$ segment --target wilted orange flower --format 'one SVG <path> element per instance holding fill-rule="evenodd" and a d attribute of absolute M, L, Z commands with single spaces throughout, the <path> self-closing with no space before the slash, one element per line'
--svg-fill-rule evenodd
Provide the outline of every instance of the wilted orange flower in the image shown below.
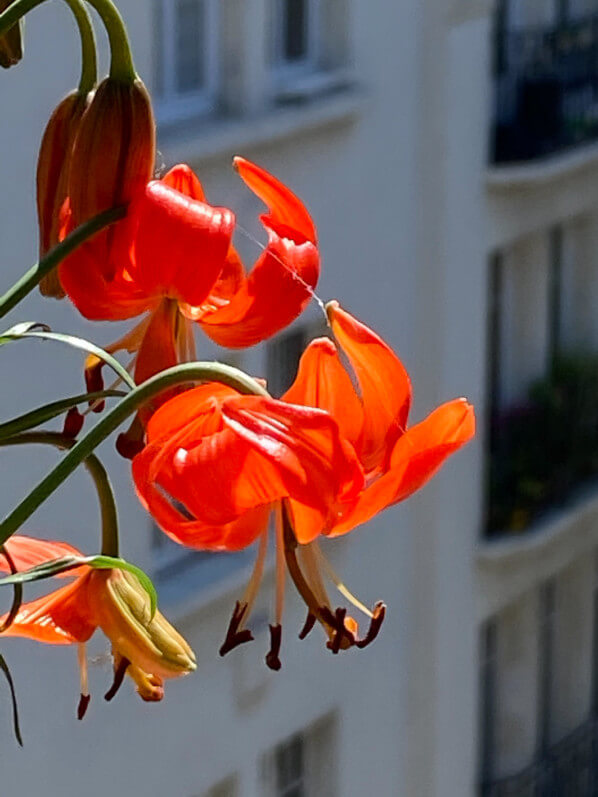
<path fill-rule="evenodd" d="M 256 573 L 245 600 L 237 605 L 224 651 L 248 637 L 243 629 L 260 577 L 266 545 L 266 527 L 270 509 L 278 504 L 277 556 L 285 563 L 310 612 L 304 634 L 317 618 L 324 626 L 333 652 L 352 645 L 364 646 L 375 637 L 385 612 L 381 603 L 371 612 L 355 601 L 370 617 L 370 629 L 363 639 L 357 637 L 357 624 L 341 609 L 333 610 L 326 595 L 321 567 L 336 579 L 317 546 L 316 537 L 343 534 L 391 504 L 402 500 L 423 485 L 449 456 L 474 435 L 473 408 L 462 398 L 441 406 L 425 420 L 406 430 L 412 390 L 406 370 L 391 349 L 370 329 L 332 303 L 327 307 L 332 329 L 354 373 L 346 372 L 335 345 L 328 339 L 315 340 L 304 353 L 296 381 L 281 401 L 236 395 L 231 389 L 216 385 L 204 385 L 168 401 L 153 416 L 147 428 L 147 446 L 133 461 L 133 474 L 139 497 L 164 531 L 180 543 L 194 547 L 221 550 L 244 548 L 262 534 Z M 278 665 L 280 614 L 279 609 L 268 663 Z M 278 567 L 278 596 L 282 594 L 281 582 L 283 566 Z"/>
<path fill-rule="evenodd" d="M 113 685 L 105 697 L 112 700 L 126 673 L 133 679 L 143 700 L 156 701 L 163 698 L 163 680 L 187 674 L 196 669 L 195 656 L 188 644 L 158 611 L 151 617 L 149 597 L 134 574 L 117 569 L 103 570 L 82 566 L 61 575 L 65 577 L 77 575 L 72 583 L 38 599 L 22 605 L 14 621 L 5 632 L 4 636 L 18 636 L 49 644 L 78 644 L 81 673 L 81 697 L 78 714 L 82 719 L 90 700 L 88 685 L 85 644 L 99 626 L 112 643 L 115 676 Z M 45 541 L 15 534 L 4 546 L 18 572 L 51 560 L 82 555 L 79 551 L 66 543 Z M 2 558 L 0 569 L 7 570 L 7 565 Z"/>

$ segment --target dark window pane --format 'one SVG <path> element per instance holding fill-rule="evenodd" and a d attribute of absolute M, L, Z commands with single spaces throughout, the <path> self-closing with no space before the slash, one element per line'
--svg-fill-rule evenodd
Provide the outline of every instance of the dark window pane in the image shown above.
<path fill-rule="evenodd" d="M 301 736 L 297 736 L 289 742 L 280 746 L 276 752 L 276 768 L 277 794 L 281 797 L 304 797 L 303 774 L 303 741 Z"/>
<path fill-rule="evenodd" d="M 176 7 L 176 50 L 175 54 L 176 64 L 176 90 L 181 93 L 200 90 L 203 86 L 205 81 L 204 66 L 202 55 L 205 51 L 205 3 L 201 0 L 178 0 Z"/>
<path fill-rule="evenodd" d="M 285 60 L 290 61 L 302 60 L 307 54 L 308 9 L 307 0 L 284 0 L 283 13 L 283 35 L 284 47 L 283 54 Z"/>

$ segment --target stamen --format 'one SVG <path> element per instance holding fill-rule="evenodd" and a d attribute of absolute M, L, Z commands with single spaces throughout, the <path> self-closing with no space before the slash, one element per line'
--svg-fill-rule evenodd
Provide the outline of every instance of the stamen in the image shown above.
<path fill-rule="evenodd" d="M 130 661 L 124 657 L 119 657 L 120 661 L 115 657 L 115 663 L 114 680 L 112 685 L 104 697 L 105 701 L 110 701 L 115 697 L 123 682 L 127 669 L 130 664 Z"/>
<path fill-rule="evenodd" d="M 316 616 L 309 611 L 304 625 L 299 635 L 299 639 L 301 640 L 305 639 L 314 627 L 317 620 Z"/>
<path fill-rule="evenodd" d="M 299 554 L 304 566 L 307 579 L 318 601 L 320 606 L 330 605 L 330 600 L 320 573 L 316 557 L 316 552 L 313 542 L 299 547 Z"/>
<path fill-rule="evenodd" d="M 352 631 L 347 628 L 347 620 L 350 622 L 351 618 L 346 618 L 347 612 L 346 608 L 342 607 L 337 608 L 334 615 L 328 607 L 322 607 L 322 613 L 326 621 L 333 628 L 333 633 L 326 646 L 331 650 L 333 654 L 337 654 L 342 649 L 347 649 L 353 646 L 356 642 L 355 636 Z"/>
<path fill-rule="evenodd" d="M 363 649 L 374 641 L 378 634 L 385 617 L 386 607 L 383 602 L 377 602 L 373 610 L 372 619 L 367 634 L 363 639 L 357 640 L 355 644 L 358 648 Z"/>
<path fill-rule="evenodd" d="M 275 622 L 279 627 L 282 623 L 282 619 L 284 607 L 285 578 L 286 572 L 284 553 L 283 513 L 282 506 L 278 506 L 276 513 L 275 526 L 276 576 L 275 605 Z"/>
<path fill-rule="evenodd" d="M 66 414 L 63 427 L 63 435 L 75 439 L 83 427 L 85 416 L 79 412 L 78 407 L 71 407 Z"/>
<path fill-rule="evenodd" d="M 77 710 L 77 719 L 82 721 L 85 716 L 90 703 L 91 697 L 88 695 L 81 694 Z"/>
<path fill-rule="evenodd" d="M 281 668 L 281 662 L 279 656 L 281 646 L 282 634 L 282 628 L 280 624 L 270 625 L 269 627 L 271 642 L 270 649 L 265 658 L 266 663 L 269 668 L 275 671 L 279 671 Z"/>
<path fill-rule="evenodd" d="M 234 608 L 225 639 L 219 650 L 219 655 L 222 657 L 238 646 L 254 639 L 252 632 L 248 629 L 241 629 L 241 626 L 247 614 L 248 604 L 237 601 Z"/>
<path fill-rule="evenodd" d="M 268 536 L 267 528 L 262 534 L 260 538 L 257 556 L 253 571 L 249 581 L 243 598 L 241 602 L 246 605 L 247 612 L 244 619 L 248 619 L 256 599 L 263 576 L 264 565 L 267 552 Z"/>
<path fill-rule="evenodd" d="M 340 593 L 353 605 L 365 614 L 370 618 L 374 617 L 373 612 L 351 593 L 337 575 L 315 540 L 312 544 L 314 552 L 322 565 Z"/>
<path fill-rule="evenodd" d="M 86 713 L 90 703 L 91 698 L 89 692 L 87 659 L 86 652 L 86 644 L 81 642 L 78 646 L 78 662 L 80 673 L 80 698 L 77 711 L 77 716 L 78 720 L 82 720 Z"/>
<path fill-rule="evenodd" d="M 82 414 L 85 418 L 90 412 L 98 412 L 102 410 L 105 403 L 105 399 L 97 399 L 93 402 L 92 402 Z M 132 374 L 137 360 L 137 354 L 135 354 L 129 362 L 125 366 L 125 370 L 130 374 Z M 121 377 L 117 377 L 106 389 L 108 392 L 116 389 L 121 385 L 123 381 Z M 99 383 L 98 390 L 104 389 L 103 384 Z"/>

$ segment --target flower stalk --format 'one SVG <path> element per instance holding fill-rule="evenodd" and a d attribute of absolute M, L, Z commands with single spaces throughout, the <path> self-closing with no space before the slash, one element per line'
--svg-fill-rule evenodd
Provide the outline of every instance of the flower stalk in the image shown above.
<path fill-rule="evenodd" d="M 99 499 L 101 518 L 101 551 L 102 555 L 119 558 L 119 545 L 118 522 L 116 504 L 108 474 L 100 461 L 94 454 L 89 454 L 83 462 L 93 481 Z M 69 450 L 75 447 L 75 440 L 63 434 L 52 432 L 24 432 L 0 441 L 0 447 L 30 444 L 50 445 L 63 450 Z"/>

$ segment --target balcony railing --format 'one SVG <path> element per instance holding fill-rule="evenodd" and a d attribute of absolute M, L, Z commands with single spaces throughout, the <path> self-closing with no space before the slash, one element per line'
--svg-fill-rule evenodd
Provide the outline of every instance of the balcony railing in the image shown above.
<path fill-rule="evenodd" d="M 579 727 L 561 741 L 552 747 L 534 764 L 522 772 L 511 777 L 483 784 L 481 788 L 481 797 L 594 797 L 598 792 L 598 725 L 595 720 L 590 720 Z"/>
<path fill-rule="evenodd" d="M 495 44 L 495 120 L 492 146 L 494 163 L 514 162 L 537 159 L 598 138 L 598 13 L 571 22 L 540 28 L 498 31 Z"/>

